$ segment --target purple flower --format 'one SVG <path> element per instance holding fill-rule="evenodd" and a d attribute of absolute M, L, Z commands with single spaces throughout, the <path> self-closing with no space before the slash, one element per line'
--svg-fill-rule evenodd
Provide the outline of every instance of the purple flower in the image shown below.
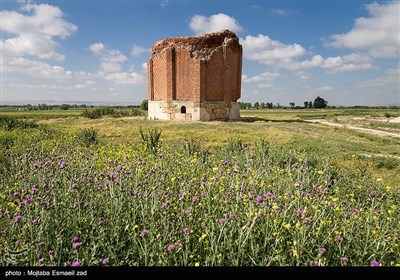
<path fill-rule="evenodd" d="M 16 242 L 15 240 L 15 244 L 17 247 L 20 243 L 20 241 L 18 239 Z"/>
<path fill-rule="evenodd" d="M 109 263 L 109 258 L 106 258 L 102 260 L 102 264 L 104 265 L 108 265 Z"/>
<path fill-rule="evenodd" d="M 104 222 L 101 218 L 98 222 L 99 227 L 100 226 L 103 225 Z"/>
<path fill-rule="evenodd" d="M 299 210 L 296 211 L 296 215 L 299 216 L 301 216 L 303 213 L 303 211 L 299 209 Z"/>
<path fill-rule="evenodd" d="M 13 195 L 15 197 L 19 195 L 19 192 L 14 192 Z"/>
<path fill-rule="evenodd" d="M 372 191 L 370 194 L 371 197 L 376 197 L 377 193 L 376 191 Z"/>
<path fill-rule="evenodd" d="M 318 264 L 314 261 L 310 261 L 309 264 L 309 266 L 314 267 L 318 266 L 316 265 Z"/>
<path fill-rule="evenodd" d="M 74 249 L 78 249 L 81 245 L 81 243 L 79 242 L 74 242 L 72 246 Z"/>
<path fill-rule="evenodd" d="M 343 262 L 348 262 L 348 258 L 346 257 L 342 257 L 340 260 Z"/>
<path fill-rule="evenodd" d="M 37 169 L 39 166 L 37 163 L 34 163 L 33 166 L 33 168 Z"/>
<path fill-rule="evenodd" d="M 187 217 L 190 213 L 190 211 L 188 210 L 184 210 L 184 213 Z"/>
<path fill-rule="evenodd" d="M 272 197 L 274 195 L 270 192 L 268 192 L 268 193 L 263 196 L 269 197 Z"/>
<path fill-rule="evenodd" d="M 359 209 L 355 209 L 354 211 L 356 214 L 360 213 L 360 210 Z"/>
<path fill-rule="evenodd" d="M 229 215 L 230 220 L 231 219 L 235 219 L 235 215 L 231 213 Z"/>
<path fill-rule="evenodd" d="M 74 267 L 79 267 L 80 266 L 80 262 L 78 261 L 74 261 L 71 266 Z"/>
<path fill-rule="evenodd" d="M 167 208 L 167 204 L 163 203 L 161 207 L 161 208 L 166 209 Z"/>
<path fill-rule="evenodd" d="M 306 222 L 310 222 L 311 220 L 311 218 L 309 217 L 305 217 L 304 220 Z"/>
<path fill-rule="evenodd" d="M 44 263 L 44 259 L 43 258 L 39 258 L 41 259 L 37 259 L 39 260 L 37 261 L 39 265 L 43 264 Z"/>
<path fill-rule="evenodd" d="M 38 258 L 42 258 L 43 254 L 42 252 L 38 252 L 37 255 Z"/>
<path fill-rule="evenodd" d="M 100 172 L 99 175 L 99 176 L 104 177 L 106 176 L 104 172 Z"/>
<path fill-rule="evenodd" d="M 319 250 L 319 254 L 322 255 L 326 252 L 326 249 L 324 247 L 320 247 Z"/>
<path fill-rule="evenodd" d="M 255 199 L 255 201 L 259 203 L 262 202 L 263 198 L 261 196 L 257 196 Z"/>
<path fill-rule="evenodd" d="M 146 237 L 144 236 L 148 235 L 148 230 L 144 229 L 143 231 L 142 229 L 141 236 Z"/>
<path fill-rule="evenodd" d="M 279 211 L 280 209 L 280 207 L 279 206 L 275 206 L 274 209 L 275 211 Z"/>
<path fill-rule="evenodd" d="M 21 221 L 22 217 L 20 215 L 16 215 L 15 217 L 14 215 L 14 221 L 17 222 Z"/>
<path fill-rule="evenodd" d="M 181 231 L 185 234 L 189 232 L 189 228 L 185 227 L 185 228 Z"/>
<path fill-rule="evenodd" d="M 24 202 L 26 205 L 32 204 L 31 203 L 31 199 L 27 198 L 29 199 L 25 199 Z"/>
<path fill-rule="evenodd" d="M 170 252 L 174 250 L 175 246 L 173 244 L 169 244 L 167 247 L 167 251 Z"/>
<path fill-rule="evenodd" d="M 380 263 L 378 261 L 374 260 L 373 259 L 370 263 L 370 267 L 371 266 L 375 267 L 380 265 Z"/>
<path fill-rule="evenodd" d="M 342 236 L 338 235 L 339 236 L 336 236 L 335 240 L 339 242 L 343 240 Z"/>
<path fill-rule="evenodd" d="M 34 193 L 38 190 L 37 185 L 34 185 L 31 190 L 33 191 L 31 192 L 35 192 Z"/>
<path fill-rule="evenodd" d="M 114 172 L 110 172 L 110 177 L 113 182 L 117 177 L 115 173 Z"/>
<path fill-rule="evenodd" d="M 76 236 L 75 235 L 72 239 L 73 242 L 78 242 L 79 240 L 80 239 Z"/>
<path fill-rule="evenodd" d="M 197 202 L 198 200 L 198 199 L 195 195 L 192 199 L 193 202 Z"/>
<path fill-rule="evenodd" d="M 222 219 L 219 219 L 219 223 L 223 225 L 226 221 L 224 218 L 220 218 Z"/>
<path fill-rule="evenodd" d="M 182 195 L 180 192 L 179 196 L 179 200 L 182 201 L 186 198 L 185 197 L 183 193 Z"/>

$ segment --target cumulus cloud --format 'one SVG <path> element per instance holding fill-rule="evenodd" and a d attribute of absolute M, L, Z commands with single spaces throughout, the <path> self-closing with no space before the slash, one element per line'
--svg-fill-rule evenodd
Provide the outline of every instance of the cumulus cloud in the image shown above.
<path fill-rule="evenodd" d="M 264 72 L 252 77 L 248 77 L 247 75 L 242 75 L 242 82 L 246 83 L 257 82 L 266 81 L 270 81 L 280 77 L 280 74 L 275 72 Z"/>
<path fill-rule="evenodd" d="M 142 54 L 151 52 L 151 49 L 145 48 L 140 46 L 134 45 L 132 46 L 131 55 L 134 56 L 140 56 Z"/>
<path fill-rule="evenodd" d="M 31 76 L 45 78 L 69 78 L 74 74 L 70 71 L 66 71 L 63 67 L 59 66 L 54 66 L 41 61 L 26 59 L 28 58 L 19 57 L 21 58 L 13 58 L 7 61 L 7 63 L 3 67 L 4 72 L 21 72 Z"/>
<path fill-rule="evenodd" d="M 349 32 L 342 34 L 336 34 L 331 36 L 327 45 L 339 48 L 349 48 L 361 50 L 366 50 L 370 56 L 384 58 L 398 57 L 400 54 L 399 50 L 400 38 L 400 19 L 399 15 L 400 7 L 400 2 L 396 1 L 385 3 L 372 3 L 365 6 L 370 17 L 366 17 L 356 18 L 354 26 Z"/>
<path fill-rule="evenodd" d="M 13 57 L 31 56 L 41 59 L 46 59 L 63 60 L 64 56 L 56 52 L 58 45 L 55 41 L 55 38 L 59 38 L 64 39 L 77 30 L 77 26 L 65 20 L 62 11 L 57 7 L 46 4 L 28 4 L 21 7 L 20 12 L 12 11 L 1 11 L 0 15 L 2 19 L 1 30 L 8 38 L 2 41 L 4 59 L 7 60 Z"/>
<path fill-rule="evenodd" d="M 191 18 L 189 26 L 196 35 L 201 35 L 207 33 L 219 31 L 223 29 L 228 29 L 233 32 L 239 32 L 243 30 L 243 29 L 240 25 L 236 20 L 236 19 L 230 16 L 223 13 L 218 13 L 220 14 L 216 14 L 209 16 L 211 17 L 206 17 L 202 15 L 196 15 Z"/>
<path fill-rule="evenodd" d="M 282 68 L 296 71 L 318 67 L 327 69 L 327 72 L 332 74 L 340 72 L 363 70 L 372 69 L 372 60 L 370 56 L 355 53 L 343 56 L 329 57 L 325 58 L 320 55 L 314 55 L 310 58 L 300 59 L 304 56 L 309 55 L 305 48 L 298 44 L 285 44 L 279 41 L 272 39 L 265 35 L 260 34 L 257 36 L 253 36 L 249 35 L 240 40 L 243 47 L 244 57 L 249 60 L 254 61 L 278 68 Z"/>
<path fill-rule="evenodd" d="M 259 34 L 258 36 L 247 35 L 244 39 L 240 39 L 241 43 L 243 47 L 244 57 L 249 60 L 258 61 L 265 64 L 272 64 L 278 60 L 286 60 L 301 56 L 307 53 L 305 49 L 301 45 L 297 44 L 291 44 L 287 45 L 280 42 L 276 40 L 273 40 L 266 35 Z"/>
<path fill-rule="evenodd" d="M 100 68 L 98 74 L 99 77 L 105 80 L 111 81 L 115 84 L 120 85 L 135 84 L 139 84 L 145 82 L 145 76 L 134 72 L 133 66 L 129 71 L 122 71 L 122 63 L 127 61 L 127 57 L 122 54 L 119 50 L 111 49 L 107 48 L 103 43 L 99 42 L 90 45 L 87 50 L 89 50 L 100 58 Z"/>

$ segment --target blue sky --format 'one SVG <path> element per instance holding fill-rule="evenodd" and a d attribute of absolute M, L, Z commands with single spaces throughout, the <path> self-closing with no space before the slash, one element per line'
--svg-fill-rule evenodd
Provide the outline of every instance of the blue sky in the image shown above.
<path fill-rule="evenodd" d="M 61 0 L 47 1 L 1 0 L 1 104 L 20 103 L 31 103 L 44 101 L 67 102 L 107 102 L 111 104 L 137 104 L 147 97 L 147 78 L 146 61 L 150 58 L 152 45 L 159 40 L 176 36 L 194 36 L 224 29 L 234 30 L 243 47 L 243 57 L 241 102 L 272 102 L 287 106 L 291 102 L 301 106 L 307 101 L 313 101 L 318 95 L 328 101 L 328 105 L 400 105 L 400 1 L 369 1 L 355 0 L 319 1 L 315 0 L 299 1 L 149 1 Z"/>

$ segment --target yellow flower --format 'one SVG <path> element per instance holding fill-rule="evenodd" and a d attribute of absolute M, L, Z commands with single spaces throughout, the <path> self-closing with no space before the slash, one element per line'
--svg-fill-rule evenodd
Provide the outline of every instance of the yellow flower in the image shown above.
<path fill-rule="evenodd" d="M 387 187 L 386 185 L 386 191 L 389 192 L 391 191 L 392 187 L 388 185 Z"/>
<path fill-rule="evenodd" d="M 138 225 L 136 223 L 132 229 L 133 232 L 137 227 L 138 229 Z"/>
<path fill-rule="evenodd" d="M 320 175 L 322 175 L 324 172 L 325 171 L 319 170 L 318 173 Z"/>
<path fill-rule="evenodd" d="M 289 223 L 285 223 L 284 225 L 283 223 L 283 227 L 289 230 L 290 230 L 291 226 Z"/>
<path fill-rule="evenodd" d="M 199 264 L 201 263 L 197 262 L 195 263 L 195 267 L 199 267 L 201 265 Z"/>
<path fill-rule="evenodd" d="M 378 183 L 383 181 L 383 179 L 382 178 L 378 178 L 377 177 L 376 182 L 378 182 Z"/>

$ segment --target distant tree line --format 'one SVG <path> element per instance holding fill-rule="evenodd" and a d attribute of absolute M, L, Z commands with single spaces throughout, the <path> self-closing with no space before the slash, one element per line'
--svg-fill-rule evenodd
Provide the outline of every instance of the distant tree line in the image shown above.
<path fill-rule="evenodd" d="M 262 109 L 283 108 L 289 108 L 293 109 L 308 108 L 327 108 L 328 106 L 328 101 L 323 98 L 319 96 L 318 96 L 313 100 L 315 101 L 304 101 L 304 106 L 298 106 L 293 102 L 289 102 L 289 106 L 285 106 L 280 104 L 280 103 L 273 104 L 272 102 L 255 102 L 253 105 L 249 102 L 240 102 L 240 109 Z"/>

